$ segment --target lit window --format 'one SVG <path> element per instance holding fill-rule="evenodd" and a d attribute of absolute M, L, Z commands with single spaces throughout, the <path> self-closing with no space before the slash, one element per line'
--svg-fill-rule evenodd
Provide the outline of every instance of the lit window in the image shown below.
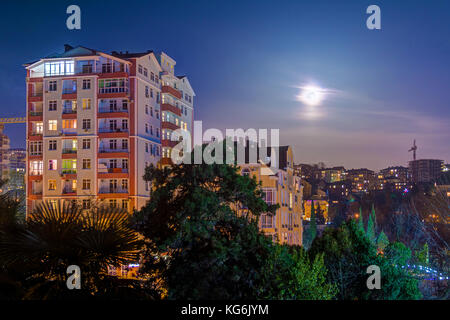
<path fill-rule="evenodd" d="M 48 123 L 48 127 L 50 131 L 56 131 L 57 129 L 57 120 L 49 120 Z"/>

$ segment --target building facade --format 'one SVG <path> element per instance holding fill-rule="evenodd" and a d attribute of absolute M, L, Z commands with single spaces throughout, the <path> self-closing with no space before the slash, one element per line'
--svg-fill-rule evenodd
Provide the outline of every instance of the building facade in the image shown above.
<path fill-rule="evenodd" d="M 444 164 L 443 160 L 431 159 L 421 159 L 419 160 L 414 160 L 409 162 L 409 172 L 411 179 L 411 183 L 431 183 L 436 181 L 442 173 L 444 169 Z"/>
<path fill-rule="evenodd" d="M 49 56 L 25 65 L 27 72 L 27 162 L 26 184 L 27 206 L 28 213 L 42 200 L 54 201 L 59 200 L 76 201 L 87 208 L 95 201 L 129 210 L 141 208 L 149 200 L 149 186 L 143 179 L 145 168 L 148 164 L 161 165 L 168 154 L 163 152 L 168 134 L 165 129 L 174 130 L 179 129 L 192 130 L 194 93 L 186 77 L 175 77 L 175 61 L 164 53 L 157 54 L 152 51 L 140 53 L 118 52 L 106 53 L 83 47 L 73 47 L 66 45 L 63 53 Z M 185 95 L 190 96 L 187 101 L 183 99 Z"/>
<path fill-rule="evenodd" d="M 261 187 L 263 191 L 266 202 L 271 205 L 278 203 L 279 207 L 274 215 L 262 213 L 259 219 L 259 227 L 265 234 L 271 236 L 273 241 L 284 244 L 297 245 L 302 245 L 302 236 L 303 230 L 302 217 L 303 213 L 302 206 L 302 192 L 301 177 L 294 175 L 293 156 L 292 148 L 288 146 L 279 147 L 279 160 L 274 168 L 270 168 L 266 165 L 261 163 L 249 163 L 240 165 L 241 174 L 256 177 L 256 181 L 261 182 Z"/>
<path fill-rule="evenodd" d="M 399 166 L 390 167 L 380 170 L 377 176 L 377 190 L 384 190 L 388 187 L 392 188 L 392 190 L 399 191 L 403 191 L 409 187 L 409 173 L 407 167 Z"/>

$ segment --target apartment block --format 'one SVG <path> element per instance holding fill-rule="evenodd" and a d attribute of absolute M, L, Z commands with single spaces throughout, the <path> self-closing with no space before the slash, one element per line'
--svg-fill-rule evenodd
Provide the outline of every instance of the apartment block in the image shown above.
<path fill-rule="evenodd" d="M 279 206 L 274 215 L 267 213 L 260 214 L 259 223 L 259 227 L 265 234 L 271 236 L 275 242 L 293 245 L 301 245 L 303 228 L 302 221 L 303 210 L 302 209 L 302 187 L 300 177 L 294 174 L 294 165 L 292 148 L 289 146 L 282 146 L 277 148 L 278 154 L 278 158 L 275 165 L 269 163 L 265 164 L 260 161 L 257 163 L 252 163 L 248 161 L 244 164 L 240 165 L 241 174 L 256 178 L 257 181 L 261 183 L 261 187 L 264 194 L 265 199 L 268 204 L 278 204 Z M 267 155 L 273 160 L 273 155 L 271 155 L 271 148 L 268 148 Z"/>
<path fill-rule="evenodd" d="M 76 201 L 87 208 L 95 201 L 130 210 L 141 208 L 149 199 L 149 186 L 143 179 L 145 168 L 148 164 L 161 165 L 167 163 L 173 143 L 170 139 L 171 132 L 176 129 L 191 130 L 193 119 L 193 100 L 195 95 L 186 76 L 175 76 L 175 61 L 166 54 L 149 51 L 139 53 L 117 52 L 107 53 L 79 46 L 74 48 L 66 44 L 63 53 L 51 55 L 25 65 L 27 72 L 27 167 L 26 180 L 27 208 L 30 213 L 41 200 L 55 201 L 59 200 Z"/>

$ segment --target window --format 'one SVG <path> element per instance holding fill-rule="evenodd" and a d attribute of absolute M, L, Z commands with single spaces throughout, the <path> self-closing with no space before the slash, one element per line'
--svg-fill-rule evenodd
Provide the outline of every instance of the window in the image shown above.
<path fill-rule="evenodd" d="M 128 181 L 127 179 L 123 179 L 122 182 L 122 190 L 127 190 L 128 188 Z"/>
<path fill-rule="evenodd" d="M 124 110 L 128 110 L 128 100 L 122 100 L 122 109 Z"/>
<path fill-rule="evenodd" d="M 128 148 L 128 140 L 126 139 L 122 139 L 122 148 L 123 150 L 127 150 Z"/>
<path fill-rule="evenodd" d="M 122 169 L 128 169 L 128 159 L 122 159 Z"/>
<path fill-rule="evenodd" d="M 110 149 L 113 150 L 117 149 L 117 141 L 116 139 L 112 139 L 108 142 L 110 142 Z"/>
<path fill-rule="evenodd" d="M 48 129 L 51 131 L 56 131 L 57 129 L 57 120 L 49 120 L 48 123 Z"/>
<path fill-rule="evenodd" d="M 155 77 L 153 72 L 151 72 L 150 78 L 153 82 L 155 79 Z"/>
<path fill-rule="evenodd" d="M 143 71 L 144 76 L 147 77 L 148 75 L 148 69 L 146 68 L 144 68 Z"/>
<path fill-rule="evenodd" d="M 57 160 L 49 160 L 49 163 L 48 170 L 57 170 Z"/>
<path fill-rule="evenodd" d="M 62 123 L 63 129 L 76 129 L 77 127 L 77 120 L 72 119 L 70 120 L 62 120 Z"/>
<path fill-rule="evenodd" d="M 48 181 L 48 190 L 56 190 L 56 180 L 50 179 Z"/>
<path fill-rule="evenodd" d="M 268 214 L 261 214 L 260 218 L 261 224 L 261 228 L 273 228 L 273 219 L 274 217 Z"/>
<path fill-rule="evenodd" d="M 89 119 L 83 119 L 82 128 L 85 130 L 87 130 L 91 129 L 91 120 Z"/>
<path fill-rule="evenodd" d="M 142 65 L 138 65 L 138 71 L 141 75 L 143 73 L 143 69 Z"/>
<path fill-rule="evenodd" d="M 150 97 L 153 98 L 153 90 L 151 87 L 150 92 Z"/>
<path fill-rule="evenodd" d="M 150 126 L 150 134 L 153 135 L 153 126 Z"/>
<path fill-rule="evenodd" d="M 62 163 L 62 173 L 76 173 L 76 164 L 77 160 L 75 159 L 64 159 Z"/>
<path fill-rule="evenodd" d="M 44 72 L 45 76 L 69 75 L 75 74 L 74 73 L 74 61 L 58 61 L 56 62 L 46 62 L 44 65 Z"/>
<path fill-rule="evenodd" d="M 148 143 L 145 143 L 145 152 L 148 153 L 149 152 L 149 148 Z"/>
<path fill-rule="evenodd" d="M 153 107 L 150 107 L 150 114 L 153 118 Z"/>
<path fill-rule="evenodd" d="M 109 202 L 111 208 L 115 208 L 117 205 L 117 200 L 115 199 L 110 199 Z"/>
<path fill-rule="evenodd" d="M 43 171 L 43 161 L 41 160 L 37 160 L 35 161 L 30 161 L 30 175 L 42 175 Z"/>
<path fill-rule="evenodd" d="M 57 91 L 57 81 L 49 81 L 48 85 L 49 84 L 48 90 L 54 92 L 52 91 Z"/>
<path fill-rule="evenodd" d="M 109 162 L 109 167 L 110 169 L 114 169 L 117 168 L 117 159 L 110 159 Z"/>
<path fill-rule="evenodd" d="M 158 128 L 156 128 L 156 135 L 159 139 L 160 133 L 160 129 Z"/>
<path fill-rule="evenodd" d="M 110 63 L 103 63 L 102 66 L 102 73 L 111 73 L 112 71 L 112 64 Z"/>
<path fill-rule="evenodd" d="M 128 200 L 123 199 L 122 202 L 122 208 L 127 210 L 128 208 Z"/>
<path fill-rule="evenodd" d="M 91 169 L 91 159 L 83 159 L 82 168 L 85 169 Z"/>
<path fill-rule="evenodd" d="M 34 142 L 30 142 L 30 148 L 29 152 L 31 156 L 42 155 L 42 141 L 32 141 Z"/>
<path fill-rule="evenodd" d="M 91 99 L 87 98 L 83 99 L 82 100 L 82 106 L 83 110 L 90 110 L 91 108 Z"/>
<path fill-rule="evenodd" d="M 122 122 L 122 129 L 124 130 L 128 130 L 128 121 L 127 119 L 123 119 Z"/>
<path fill-rule="evenodd" d="M 128 92 L 128 80 L 124 78 L 120 79 L 110 79 L 100 80 L 99 83 L 99 93 L 115 93 Z"/>
<path fill-rule="evenodd" d="M 57 109 L 57 101 L 53 100 L 51 101 L 49 101 L 49 106 L 48 110 L 51 111 L 56 111 Z"/>
<path fill-rule="evenodd" d="M 57 150 L 57 141 L 55 140 L 49 140 L 49 146 L 48 150 Z"/>
<path fill-rule="evenodd" d="M 35 133 L 40 134 L 44 133 L 43 132 L 43 124 L 42 122 L 39 122 L 35 123 Z"/>
<path fill-rule="evenodd" d="M 91 180 L 89 179 L 83 179 L 82 182 L 82 189 L 85 190 L 90 190 L 91 186 Z"/>
<path fill-rule="evenodd" d="M 145 86 L 145 95 L 148 99 L 149 95 L 149 87 L 147 86 Z"/>
<path fill-rule="evenodd" d="M 82 89 L 86 90 L 91 88 L 91 80 L 89 79 L 83 79 L 82 85 Z"/>
<path fill-rule="evenodd" d="M 263 188 L 264 195 L 264 199 L 266 202 L 266 203 L 270 205 L 275 204 L 276 200 L 276 196 L 275 191 L 273 188 Z"/>
<path fill-rule="evenodd" d="M 149 114 L 149 109 L 147 105 L 145 107 L 145 113 L 148 114 Z"/>
<path fill-rule="evenodd" d="M 83 139 L 82 141 L 82 145 L 83 149 L 90 149 L 90 139 Z"/>
<path fill-rule="evenodd" d="M 147 123 L 145 125 L 145 132 L 148 133 L 149 131 L 149 127 Z"/>
<path fill-rule="evenodd" d="M 83 209 L 90 209 L 90 205 L 91 201 L 88 199 L 83 199 L 82 205 Z"/>

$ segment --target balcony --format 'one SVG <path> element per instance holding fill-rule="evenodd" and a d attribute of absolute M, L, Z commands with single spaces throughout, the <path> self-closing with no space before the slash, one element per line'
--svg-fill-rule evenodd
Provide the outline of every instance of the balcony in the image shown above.
<path fill-rule="evenodd" d="M 30 92 L 28 96 L 28 101 L 31 102 L 38 102 L 43 101 L 43 92 L 41 91 L 39 92 Z"/>
<path fill-rule="evenodd" d="M 67 195 L 76 195 L 76 189 L 74 189 L 71 187 L 64 187 L 62 191 L 62 194 Z"/>
<path fill-rule="evenodd" d="M 77 170 L 75 169 L 62 169 L 61 174 L 63 175 L 76 174 L 77 172 Z"/>
<path fill-rule="evenodd" d="M 171 122 L 163 121 L 161 123 L 161 128 L 164 129 L 176 130 L 180 128 L 179 126 Z"/>
<path fill-rule="evenodd" d="M 171 104 L 167 103 L 163 103 L 162 105 L 161 103 L 161 111 L 167 111 L 171 112 L 176 115 L 179 116 L 181 116 L 181 110 L 177 107 Z"/>
<path fill-rule="evenodd" d="M 104 187 L 100 187 L 98 193 L 101 194 L 128 194 L 128 189 L 120 188 Z"/>
<path fill-rule="evenodd" d="M 28 176 L 41 176 L 43 174 L 43 170 L 30 170 L 28 174 L 30 175 Z"/>
<path fill-rule="evenodd" d="M 76 108 L 66 107 L 64 108 L 63 109 L 63 114 L 75 114 L 77 113 L 77 109 Z"/>
<path fill-rule="evenodd" d="M 161 90 L 163 94 L 164 93 L 167 93 L 173 96 L 178 99 L 182 99 L 181 92 L 174 88 L 169 86 L 162 86 Z"/>

